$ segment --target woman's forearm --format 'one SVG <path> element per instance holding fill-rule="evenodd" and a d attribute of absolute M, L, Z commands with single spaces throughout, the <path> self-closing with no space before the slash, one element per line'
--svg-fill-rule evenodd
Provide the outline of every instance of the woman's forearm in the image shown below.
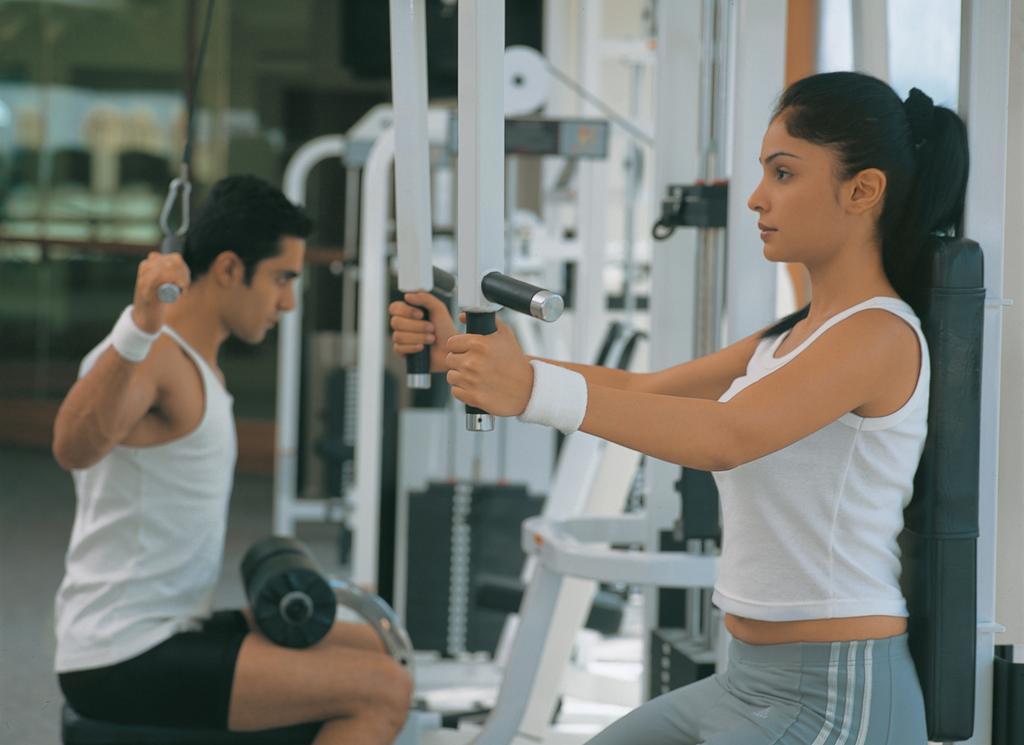
<path fill-rule="evenodd" d="M 733 432 L 725 405 L 715 401 L 621 390 L 590 383 L 585 416 L 580 430 L 659 459 L 680 465 L 708 471 L 726 470 L 733 467 Z"/>
<path fill-rule="evenodd" d="M 593 365 L 572 363 L 568 362 L 537 357 L 529 357 L 533 359 L 562 367 L 572 370 L 581 374 L 586 378 L 588 385 L 593 385 L 622 390 L 629 390 L 634 388 L 642 374 L 619 369 Z"/>

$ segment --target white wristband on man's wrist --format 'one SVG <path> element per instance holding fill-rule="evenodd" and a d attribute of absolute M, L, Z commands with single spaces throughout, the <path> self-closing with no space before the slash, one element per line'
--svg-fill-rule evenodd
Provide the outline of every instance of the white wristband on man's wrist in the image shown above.
<path fill-rule="evenodd" d="M 563 367 L 542 362 L 538 360 L 530 360 L 534 373 L 533 387 L 529 401 L 523 413 L 518 417 L 520 421 L 554 427 L 566 435 L 578 430 L 582 423 L 586 413 L 588 397 L 588 391 L 585 377 L 579 373 Z"/>
<path fill-rule="evenodd" d="M 133 306 L 129 305 L 123 312 L 114 327 L 110 336 L 112 345 L 121 356 L 128 361 L 138 363 L 145 359 L 152 345 L 159 335 L 159 332 L 151 334 L 144 331 L 137 326 L 132 317 Z"/>

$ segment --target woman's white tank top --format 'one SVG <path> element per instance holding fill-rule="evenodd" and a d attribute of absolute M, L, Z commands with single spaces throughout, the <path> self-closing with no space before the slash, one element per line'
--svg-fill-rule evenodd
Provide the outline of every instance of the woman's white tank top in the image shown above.
<path fill-rule="evenodd" d="M 55 599 L 55 625 L 57 640 L 55 671 L 64 672 L 108 666 L 135 657 L 181 631 L 194 630 L 211 611 L 211 599 L 221 568 L 228 506 L 236 457 L 236 439 L 232 398 L 206 362 L 170 327 L 161 329 L 181 347 L 199 370 L 206 400 L 199 427 L 177 440 L 151 447 L 117 447 L 92 467 L 72 472 L 78 498 L 74 525 L 66 560 L 66 572 Z M 110 343 L 109 336 L 84 359 L 78 375 L 84 375 Z"/>
<path fill-rule="evenodd" d="M 723 515 L 723 544 L 713 602 L 724 611 L 756 620 L 781 621 L 874 615 L 907 616 L 907 607 L 900 588 L 901 557 L 897 539 L 903 527 L 903 509 L 908 505 L 927 430 L 930 371 L 928 347 L 913 309 L 900 299 L 877 296 L 833 316 L 792 352 L 778 358 L 773 357 L 787 334 L 760 341 L 743 376 L 735 380 L 719 401 L 725 401 L 792 361 L 828 329 L 854 314 L 869 309 L 884 309 L 904 319 L 916 332 L 921 348 L 921 367 L 915 391 L 905 405 L 889 416 L 865 419 L 851 412 L 790 446 L 728 471 L 715 473 Z"/>

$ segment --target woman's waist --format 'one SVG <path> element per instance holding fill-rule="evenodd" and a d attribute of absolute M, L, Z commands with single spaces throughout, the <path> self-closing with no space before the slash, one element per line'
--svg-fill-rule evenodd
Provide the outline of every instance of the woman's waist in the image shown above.
<path fill-rule="evenodd" d="M 907 618 L 902 616 L 878 615 L 782 621 L 764 621 L 726 613 L 725 626 L 734 637 L 748 644 L 760 645 L 805 642 L 831 642 L 889 638 L 907 633 Z"/>

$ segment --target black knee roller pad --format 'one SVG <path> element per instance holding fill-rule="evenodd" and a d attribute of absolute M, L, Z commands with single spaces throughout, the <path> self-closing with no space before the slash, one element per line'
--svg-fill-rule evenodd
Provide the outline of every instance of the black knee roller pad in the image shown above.
<path fill-rule="evenodd" d="M 333 591 L 303 544 L 293 539 L 280 537 L 268 537 L 251 546 L 242 561 L 241 570 L 244 589 L 259 629 L 276 644 L 293 648 L 305 648 L 317 643 L 326 635 L 334 623 L 337 603 Z"/>

